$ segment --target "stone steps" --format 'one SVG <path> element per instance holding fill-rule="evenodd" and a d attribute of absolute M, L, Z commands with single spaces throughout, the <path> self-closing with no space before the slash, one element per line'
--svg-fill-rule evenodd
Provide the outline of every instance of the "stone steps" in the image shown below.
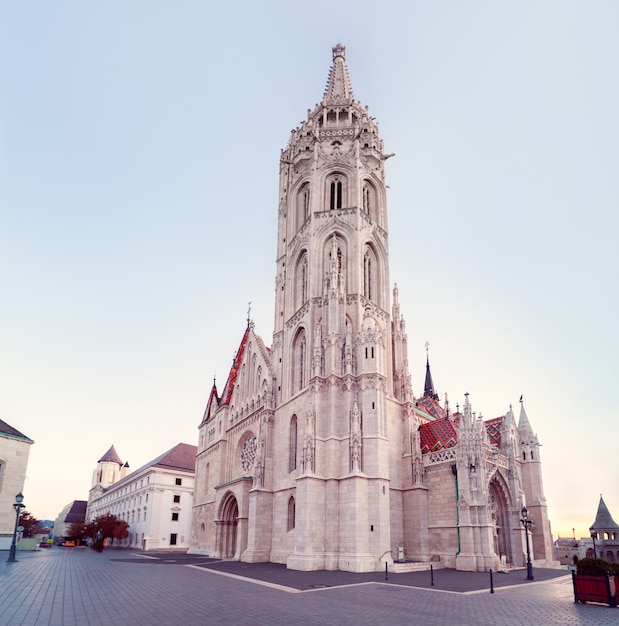
<path fill-rule="evenodd" d="M 429 571 L 432 564 L 434 570 L 443 569 L 443 565 L 439 562 L 400 562 L 395 562 L 389 566 L 389 571 L 396 573 L 405 573 L 419 571 Z"/>

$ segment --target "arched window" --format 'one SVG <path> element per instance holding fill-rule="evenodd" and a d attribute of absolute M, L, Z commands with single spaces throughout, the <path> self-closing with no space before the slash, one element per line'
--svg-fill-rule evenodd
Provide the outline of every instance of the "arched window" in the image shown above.
<path fill-rule="evenodd" d="M 369 247 L 366 247 L 363 262 L 363 295 L 369 300 L 377 302 L 378 288 L 378 265 L 376 257 L 373 250 Z"/>
<path fill-rule="evenodd" d="M 342 184 L 340 180 L 330 182 L 330 210 L 342 208 Z"/>
<path fill-rule="evenodd" d="M 296 415 L 293 415 L 290 422 L 289 441 L 289 473 L 295 470 L 297 466 L 297 440 L 298 434 L 297 419 Z"/>
<path fill-rule="evenodd" d="M 344 176 L 340 174 L 333 174 L 327 180 L 327 201 L 330 210 L 339 209 L 345 205 L 346 191 L 346 180 Z"/>
<path fill-rule="evenodd" d="M 377 211 L 377 207 L 376 192 L 374 186 L 368 181 L 364 181 L 362 191 L 362 207 L 363 211 L 376 220 L 378 214 Z"/>
<path fill-rule="evenodd" d="M 297 297 L 296 306 L 298 309 L 308 300 L 308 268 L 307 253 L 303 252 L 297 264 L 295 280 Z"/>
<path fill-rule="evenodd" d="M 291 496 L 288 501 L 287 522 L 287 530 L 289 531 L 295 529 L 296 505 L 295 500 L 293 496 Z"/>
<path fill-rule="evenodd" d="M 307 369 L 306 365 L 307 355 L 307 347 L 305 329 L 300 329 L 295 338 L 293 345 L 293 368 L 292 393 L 294 394 L 305 388 L 306 384 Z"/>
<path fill-rule="evenodd" d="M 297 230 L 306 222 L 310 215 L 310 185 L 306 182 L 301 187 L 297 195 Z"/>

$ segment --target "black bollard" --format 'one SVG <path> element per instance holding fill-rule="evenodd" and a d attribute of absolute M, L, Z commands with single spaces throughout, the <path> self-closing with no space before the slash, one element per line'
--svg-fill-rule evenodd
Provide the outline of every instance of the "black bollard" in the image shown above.
<path fill-rule="evenodd" d="M 389 563 L 385 562 L 385 580 L 388 580 L 388 564 Z"/>
<path fill-rule="evenodd" d="M 433 566 L 431 563 L 430 567 L 431 579 L 431 586 L 434 586 L 434 579 Z"/>
<path fill-rule="evenodd" d="M 492 594 L 494 593 L 493 580 L 493 573 L 492 569 L 489 569 L 490 579 L 490 593 Z"/>

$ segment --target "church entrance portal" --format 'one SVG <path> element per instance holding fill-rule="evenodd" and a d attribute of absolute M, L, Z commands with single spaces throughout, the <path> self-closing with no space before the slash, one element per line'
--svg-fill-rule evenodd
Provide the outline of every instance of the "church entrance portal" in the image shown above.
<path fill-rule="evenodd" d="M 513 562 L 510 537 L 510 527 L 507 500 L 503 490 L 496 479 L 490 483 L 490 498 L 493 522 L 494 524 L 494 545 L 495 553 L 499 556 L 505 556 L 508 564 Z"/>
<path fill-rule="evenodd" d="M 234 558 L 236 554 L 237 544 L 237 530 L 239 513 L 237 499 L 231 494 L 226 497 L 222 507 L 222 512 L 219 530 L 219 552 L 222 558 Z"/>

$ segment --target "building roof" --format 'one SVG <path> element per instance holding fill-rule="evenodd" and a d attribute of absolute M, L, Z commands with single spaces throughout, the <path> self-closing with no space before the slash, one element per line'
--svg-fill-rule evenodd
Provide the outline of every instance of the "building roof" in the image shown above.
<path fill-rule="evenodd" d="M 238 349 L 234 358 L 232 367 L 229 374 L 228 378 L 221 397 L 218 404 L 229 405 L 233 393 L 239 370 L 241 366 L 251 329 L 251 325 L 248 319 L 248 324 Z"/>
<path fill-rule="evenodd" d="M 590 528 L 594 530 L 619 530 L 619 526 L 613 519 L 601 495 L 600 494 L 600 499 L 597 513 L 595 521 Z"/>
<path fill-rule="evenodd" d="M 195 467 L 197 450 L 197 446 L 181 443 L 178 444 L 126 476 L 112 485 L 115 489 L 119 484 L 123 484 L 131 481 L 139 474 L 150 468 L 157 467 L 180 471 L 195 472 Z"/>
<path fill-rule="evenodd" d="M 66 523 L 81 522 L 85 520 L 87 505 L 87 501 L 79 500 L 74 500 L 72 505 L 64 520 Z"/>
<path fill-rule="evenodd" d="M 113 462 L 119 465 L 123 464 L 115 449 L 113 444 L 109 449 L 98 461 L 98 463 L 105 462 Z"/>
<path fill-rule="evenodd" d="M 450 448 L 456 445 L 458 438 L 453 422 L 446 418 L 438 420 L 421 425 L 419 429 L 420 433 L 420 444 L 422 453 L 435 451 L 446 448 Z"/>
<path fill-rule="evenodd" d="M 484 422 L 487 433 L 491 444 L 501 448 L 501 432 L 504 418 L 505 417 L 501 416 L 499 417 L 487 420 Z"/>
<path fill-rule="evenodd" d="M 22 440 L 28 443 L 34 443 L 34 441 L 29 438 L 19 431 L 7 423 L 0 419 L 0 436 L 3 436 L 7 438 Z"/>
<path fill-rule="evenodd" d="M 196 458 L 197 452 L 197 446 L 183 443 L 179 443 L 174 447 L 152 461 L 150 465 L 152 466 L 189 471 L 195 471 Z"/>

